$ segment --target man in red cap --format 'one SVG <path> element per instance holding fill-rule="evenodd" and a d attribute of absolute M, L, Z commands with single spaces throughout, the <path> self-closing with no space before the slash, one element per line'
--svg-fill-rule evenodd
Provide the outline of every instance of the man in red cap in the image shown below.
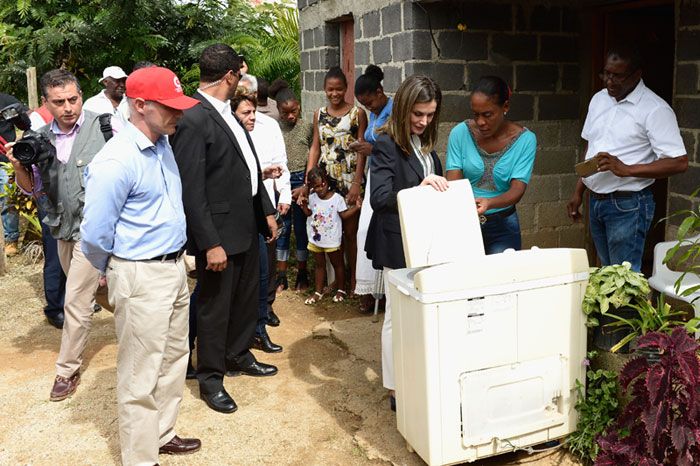
<path fill-rule="evenodd" d="M 126 465 L 156 464 L 159 453 L 174 454 L 191 453 L 200 449 L 202 443 L 197 439 L 179 438 L 174 428 L 183 392 L 188 355 L 188 314 L 189 294 L 182 254 L 186 239 L 186 228 L 179 172 L 167 136 L 173 134 L 184 110 L 193 107 L 198 101 L 184 95 L 178 77 L 166 68 L 152 67 L 134 71 L 126 81 L 126 93 L 130 110 L 130 123 L 97 154 L 87 171 L 84 216 L 81 227 L 82 247 L 86 257 L 101 274 L 100 280 L 109 284 L 109 302 L 115 309 L 115 324 L 119 347 L 117 359 L 117 394 L 122 461 Z"/>

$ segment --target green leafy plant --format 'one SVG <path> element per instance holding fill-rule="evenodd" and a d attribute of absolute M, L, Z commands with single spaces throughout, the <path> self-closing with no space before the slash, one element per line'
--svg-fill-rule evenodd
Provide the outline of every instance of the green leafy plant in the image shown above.
<path fill-rule="evenodd" d="M 651 332 L 662 332 L 669 333 L 676 327 L 683 327 L 689 332 L 696 332 L 700 318 L 695 318 L 686 323 L 679 319 L 685 312 L 673 310 L 669 304 L 665 302 L 665 297 L 662 293 L 658 299 L 656 307 L 647 299 L 636 304 L 629 305 L 638 312 L 637 317 L 625 318 L 617 315 L 613 312 L 609 312 L 610 316 L 618 321 L 611 323 L 605 327 L 622 327 L 629 328 L 630 332 L 611 348 L 611 352 L 616 352 L 626 344 L 636 338 Z"/>
<path fill-rule="evenodd" d="M 700 206 L 695 210 L 682 210 L 674 213 L 669 217 L 685 216 L 682 221 L 678 229 L 677 236 L 677 242 L 672 248 L 668 250 L 663 262 L 665 264 L 674 264 L 674 268 L 676 268 L 682 272 L 681 276 L 675 281 L 675 289 L 679 296 L 690 296 L 700 290 Z M 695 281 L 684 289 L 683 286 L 688 274 L 695 276 Z M 690 195 L 697 198 L 700 193 L 700 187 Z"/>
<path fill-rule="evenodd" d="M 31 233 L 40 238 L 42 233 L 41 226 L 38 216 L 37 206 L 34 197 L 24 194 L 14 181 L 14 169 L 11 163 L 4 162 L 0 165 L 7 173 L 11 181 L 0 190 L 0 197 L 6 197 L 8 207 L 17 211 L 21 217 L 26 219 Z"/>
<path fill-rule="evenodd" d="M 619 265 L 612 265 L 592 269 L 589 278 L 589 282 L 585 292 L 583 303 L 583 310 L 587 317 L 587 326 L 594 327 L 600 325 L 596 314 L 607 314 L 611 308 L 617 309 L 645 301 L 651 290 L 646 279 L 641 273 L 632 271 L 630 262 L 624 262 Z"/>
<path fill-rule="evenodd" d="M 587 464 L 595 461 L 600 448 L 596 441 L 599 435 L 603 434 L 614 421 L 619 409 L 618 393 L 619 389 L 617 374 L 613 371 L 600 369 L 594 370 L 588 369 L 586 374 L 587 384 L 585 385 L 576 379 L 576 387 L 578 398 L 575 407 L 579 414 L 577 430 L 567 438 L 565 445 L 573 454 Z M 589 352 L 585 363 L 590 364 L 589 360 L 595 357 L 596 352 Z"/>

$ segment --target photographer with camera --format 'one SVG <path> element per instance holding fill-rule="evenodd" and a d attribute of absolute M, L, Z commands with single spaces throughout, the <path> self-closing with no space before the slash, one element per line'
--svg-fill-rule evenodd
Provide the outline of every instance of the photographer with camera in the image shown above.
<path fill-rule="evenodd" d="M 30 125 L 26 107 L 13 96 L 5 93 L 0 93 L 0 162 L 7 162 L 10 160 L 6 159 L 4 145 L 16 139 L 16 128 L 23 131 L 29 129 Z M 9 174 L 0 166 L 0 210 L 2 218 L 5 242 L 5 252 L 7 256 L 12 256 L 18 253 L 17 243 L 20 235 L 19 228 L 19 215 L 17 211 L 11 209 L 6 199 L 2 194 L 9 185 Z"/>
<path fill-rule="evenodd" d="M 56 365 L 57 373 L 50 396 L 50 401 L 60 401 L 74 393 L 80 381 L 80 370 L 93 312 L 93 298 L 98 287 L 99 273 L 84 256 L 80 244 L 80 230 L 85 196 L 84 183 L 84 171 L 95 155 L 112 135 L 109 115 L 102 115 L 82 110 L 82 95 L 78 81 L 69 71 L 56 69 L 45 73 L 40 80 L 42 100 L 53 117 L 53 121 L 35 132 L 27 131 L 23 137 L 11 147 L 7 154 L 15 169 L 17 185 L 25 191 L 34 193 L 44 214 L 43 222 L 50 227 L 51 235 L 57 239 L 60 264 L 67 277 L 64 308 L 64 320 L 61 345 Z"/>

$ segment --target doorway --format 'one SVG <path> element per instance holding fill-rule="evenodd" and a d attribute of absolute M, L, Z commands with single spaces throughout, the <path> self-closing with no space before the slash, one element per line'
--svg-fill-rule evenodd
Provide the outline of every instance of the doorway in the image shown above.
<path fill-rule="evenodd" d="M 614 44 L 624 41 L 636 44 L 641 52 L 643 61 L 643 78 L 645 85 L 671 105 L 673 96 L 675 45 L 675 16 L 673 0 L 637 0 L 599 7 L 594 10 L 592 17 L 592 51 L 593 65 L 591 69 L 592 94 L 604 87 L 598 75 L 604 64 L 607 49 Z M 641 271 L 647 276 L 651 276 L 653 263 L 653 249 L 656 244 L 665 240 L 665 224 L 658 222 L 667 216 L 668 179 L 660 179 L 655 182 L 652 188 L 656 205 L 654 220 L 646 241 Z M 587 243 L 588 251 L 595 250 L 590 238 Z"/>

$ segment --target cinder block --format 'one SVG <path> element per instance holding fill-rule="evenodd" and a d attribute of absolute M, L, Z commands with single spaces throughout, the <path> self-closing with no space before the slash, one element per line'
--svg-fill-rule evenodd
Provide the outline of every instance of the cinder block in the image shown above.
<path fill-rule="evenodd" d="M 555 65 L 531 65 L 520 65 L 516 66 L 516 80 L 515 91 L 555 91 L 559 75 L 558 67 Z"/>
<path fill-rule="evenodd" d="M 700 100 L 687 98 L 676 98 L 674 101 L 674 110 L 675 108 L 679 126 L 682 128 L 694 128 L 692 129 L 700 128 Z"/>
<path fill-rule="evenodd" d="M 454 90 L 462 90 L 465 86 L 465 77 L 464 79 L 465 70 L 463 64 L 445 63 L 440 63 L 424 61 L 420 62 L 409 62 L 405 64 L 406 76 L 417 74 L 427 75 L 433 78 L 438 84 L 443 91 Z"/>
<path fill-rule="evenodd" d="M 541 248 L 553 248 L 558 247 L 559 236 L 557 231 L 553 229 L 549 229 L 545 230 L 537 230 L 527 233 L 522 233 L 522 243 L 523 249 L 529 249 L 534 246 Z"/>
<path fill-rule="evenodd" d="M 567 215 L 566 206 L 566 202 L 549 202 L 539 203 L 536 205 L 537 217 L 537 228 L 557 227 L 567 225 L 571 222 Z"/>
<path fill-rule="evenodd" d="M 580 119 L 580 114 L 579 110 L 580 104 L 580 96 L 575 94 L 569 95 L 558 95 L 543 95 L 538 97 L 539 103 L 538 120 Z"/>
<path fill-rule="evenodd" d="M 698 94 L 699 87 L 698 76 L 698 64 L 676 64 L 676 78 L 675 95 L 694 95 Z M 700 43 L 696 46 L 700 47 Z"/>
<path fill-rule="evenodd" d="M 509 61 L 533 61 L 537 59 L 537 36 L 529 34 L 492 34 L 491 59 L 496 62 Z"/>
<path fill-rule="evenodd" d="M 382 34 L 386 35 L 398 32 L 402 30 L 402 4 L 399 2 L 386 7 L 381 10 L 381 26 Z"/>
<path fill-rule="evenodd" d="M 432 45 L 430 33 L 422 31 L 415 31 L 411 32 L 404 32 L 391 36 L 391 47 L 392 61 L 423 60 L 432 58 Z"/>
<path fill-rule="evenodd" d="M 578 62 L 579 58 L 578 53 L 578 38 L 567 36 L 546 36 L 544 35 L 540 37 L 540 60 L 548 62 Z"/>
<path fill-rule="evenodd" d="M 527 189 L 521 201 L 521 202 L 533 204 L 543 202 L 551 202 L 560 200 L 559 194 L 560 184 L 559 177 L 552 175 L 543 176 L 537 174 L 533 174 Z"/>
<path fill-rule="evenodd" d="M 576 158 L 576 154 L 574 150 L 570 149 L 544 149 L 538 151 L 535 160 L 535 168 L 534 172 L 541 175 L 560 174 L 568 174 L 573 172 Z"/>
<path fill-rule="evenodd" d="M 387 63 L 392 61 L 391 44 L 391 38 L 387 38 L 377 39 L 372 41 L 373 59 L 373 63 L 378 64 Z"/>
<path fill-rule="evenodd" d="M 679 30 L 677 33 L 677 41 L 676 56 L 677 60 L 700 60 L 700 41 L 700 31 L 688 30 Z"/>
<path fill-rule="evenodd" d="M 366 38 L 372 38 L 380 36 L 380 15 L 379 11 L 372 11 L 362 16 L 362 20 L 363 36 Z"/>
<path fill-rule="evenodd" d="M 479 33 L 462 32 L 454 30 L 450 30 L 440 32 L 437 39 L 438 45 L 440 49 L 440 58 L 450 59 L 471 60 L 485 60 L 488 58 L 487 41 L 487 34 Z"/>
<path fill-rule="evenodd" d="M 534 103 L 535 99 L 533 95 L 518 93 L 516 93 L 511 96 L 510 103 L 510 108 L 508 112 L 508 119 L 515 121 L 530 121 L 534 119 Z"/>
<path fill-rule="evenodd" d="M 700 166 L 696 165 L 690 165 L 686 172 L 674 175 L 670 177 L 670 192 L 686 195 L 691 195 L 700 185 Z"/>
<path fill-rule="evenodd" d="M 558 229 L 559 237 L 559 247 L 570 248 L 585 248 L 585 228 L 583 223 L 576 223 L 569 227 Z"/>

